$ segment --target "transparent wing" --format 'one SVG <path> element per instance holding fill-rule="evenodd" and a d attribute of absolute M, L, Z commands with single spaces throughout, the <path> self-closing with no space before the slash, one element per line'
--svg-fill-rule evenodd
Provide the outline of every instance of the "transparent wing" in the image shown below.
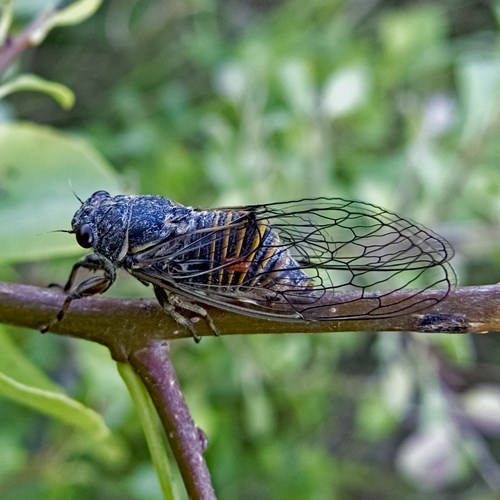
<path fill-rule="evenodd" d="M 289 202 L 219 209 L 209 212 L 193 231 L 163 240 L 131 256 L 127 269 L 139 279 L 171 290 L 195 301 L 254 316 L 292 321 L 311 320 L 340 320 L 360 318 L 379 318 L 412 313 L 428 307 L 444 299 L 455 282 L 455 275 L 448 262 L 453 255 L 452 249 L 444 239 L 425 227 L 384 209 L 370 204 L 336 198 L 318 198 Z M 410 293 L 398 293 L 404 289 L 410 289 Z"/>

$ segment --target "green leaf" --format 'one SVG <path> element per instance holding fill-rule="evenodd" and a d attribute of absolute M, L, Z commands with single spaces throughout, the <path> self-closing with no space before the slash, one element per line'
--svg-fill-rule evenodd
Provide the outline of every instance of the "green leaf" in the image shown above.
<path fill-rule="evenodd" d="M 357 428 L 359 433 L 364 439 L 371 440 L 379 440 L 387 437 L 393 432 L 399 422 L 399 417 L 385 402 L 375 388 L 370 388 L 365 394 L 361 394 L 359 401 L 359 407 L 357 413 Z"/>
<path fill-rule="evenodd" d="M 109 431 L 101 416 L 91 409 L 65 395 L 62 389 L 55 384 L 20 352 L 3 329 L 0 329 L 0 395 L 44 413 L 63 422 L 79 428 L 99 439 L 108 437 Z"/>
<path fill-rule="evenodd" d="M 44 93 L 50 96 L 65 109 L 68 109 L 72 107 L 75 99 L 74 94 L 69 88 L 61 84 L 43 79 L 34 75 L 25 74 L 18 76 L 0 87 L 0 99 L 9 94 L 20 91 L 32 91 Z"/>
<path fill-rule="evenodd" d="M 80 204 L 73 193 L 72 188 L 83 199 L 97 190 L 104 189 L 115 193 L 120 191 L 118 178 L 106 161 L 85 141 L 57 132 L 50 128 L 29 124 L 19 123 L 0 125 L 0 226 L 2 230 L 2 243 L 0 247 L 0 261 L 17 262 L 73 254 L 81 252 L 73 237 L 67 234 L 50 232 L 61 229 L 70 229 L 71 217 Z"/>
<path fill-rule="evenodd" d="M 457 73 L 459 87 L 464 110 L 465 114 L 463 126 L 463 141 L 469 141 L 481 136 L 487 129 L 496 120 L 498 108 L 493 105 L 498 102 L 498 98 L 500 94 L 500 62 L 495 58 L 486 58 L 482 59 L 466 61 L 459 66 Z"/>
<path fill-rule="evenodd" d="M 23 384 L 0 372 L 0 395 L 22 404 L 29 406 L 37 410 L 83 430 L 92 434 L 99 438 L 106 438 L 109 432 L 101 416 L 89 408 L 63 394 L 47 391 Z"/>
<path fill-rule="evenodd" d="M 128 389 L 131 396 L 147 441 L 150 452 L 162 490 L 165 500 L 175 499 L 172 487 L 172 480 L 168 458 L 164 443 L 165 443 L 163 435 L 159 429 L 157 413 L 147 391 L 139 377 L 128 364 L 122 363 L 117 363 L 118 370 Z"/>
<path fill-rule="evenodd" d="M 406 60 L 410 57 L 422 57 L 425 50 L 436 46 L 446 36 L 446 18 L 442 6 L 437 4 L 424 4 L 405 9 L 389 11 L 381 16 L 379 26 L 381 43 L 383 51 L 392 58 Z"/>
<path fill-rule="evenodd" d="M 0 3 L 0 46 L 3 46 L 6 38 L 8 34 L 9 29 L 12 23 L 12 0 L 1 0 Z"/>
<path fill-rule="evenodd" d="M 33 33 L 31 37 L 32 44 L 39 45 L 44 39 L 50 30 L 57 26 L 63 26 L 79 24 L 94 14 L 101 4 L 101 0 L 77 0 L 67 7 L 59 10 L 56 10 L 47 17 Z"/>
<path fill-rule="evenodd" d="M 23 354 L 12 341 L 10 337 L 6 332 L 4 328 L 0 324 L 0 372 L 7 374 L 22 384 L 33 385 L 40 389 L 48 391 L 64 393 L 54 382 L 53 382 L 35 365 L 27 358 Z"/>

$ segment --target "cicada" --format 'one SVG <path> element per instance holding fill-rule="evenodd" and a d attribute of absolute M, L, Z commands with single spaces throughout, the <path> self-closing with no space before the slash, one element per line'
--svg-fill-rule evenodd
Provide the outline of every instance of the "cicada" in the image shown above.
<path fill-rule="evenodd" d="M 193 319 L 203 317 L 216 335 L 219 331 L 203 306 L 211 306 L 242 314 L 273 320 L 297 322 L 383 318 L 414 313 L 433 305 L 446 297 L 454 283 L 455 275 L 449 263 L 453 251 L 445 239 L 423 226 L 372 204 L 335 198 L 316 198 L 285 202 L 205 210 L 182 205 L 162 196 L 111 195 L 104 191 L 98 191 L 80 205 L 72 220 L 72 232 L 82 248 L 92 248 L 94 253 L 75 264 L 65 287 L 68 295 L 55 322 L 62 319 L 72 300 L 106 291 L 114 283 L 117 269 L 123 269 L 146 285 L 151 285 L 162 308 L 197 338 Z M 99 272 L 74 287 L 75 276 L 80 267 Z M 416 291 L 402 298 L 396 293 L 403 288 L 412 288 Z M 421 293 L 431 287 L 439 290 L 430 295 Z"/>

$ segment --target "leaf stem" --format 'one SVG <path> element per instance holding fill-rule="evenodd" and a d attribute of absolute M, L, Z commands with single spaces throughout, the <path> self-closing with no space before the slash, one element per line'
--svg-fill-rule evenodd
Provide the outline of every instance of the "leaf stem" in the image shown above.
<path fill-rule="evenodd" d="M 126 384 L 133 401 L 147 441 L 151 456 L 163 494 L 165 500 L 174 500 L 172 480 L 168 458 L 165 448 L 165 441 L 158 434 L 159 428 L 155 410 L 147 391 L 140 379 L 130 365 L 118 362 L 117 365 L 119 373 Z"/>

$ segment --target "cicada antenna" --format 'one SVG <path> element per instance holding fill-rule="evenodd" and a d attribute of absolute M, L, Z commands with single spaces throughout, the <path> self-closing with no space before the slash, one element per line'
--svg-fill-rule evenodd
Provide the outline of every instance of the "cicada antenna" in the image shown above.
<path fill-rule="evenodd" d="M 58 230 L 54 230 L 48 231 L 41 233 L 39 233 L 35 236 L 40 236 L 44 234 L 60 232 L 64 233 L 73 234 L 75 233 L 74 230 L 64 230 L 60 229 Z"/>
<path fill-rule="evenodd" d="M 71 191 L 73 194 L 81 204 L 82 206 L 84 203 L 84 201 L 78 196 L 73 188 L 72 184 L 70 179 L 68 179 L 68 183 Z"/>
<path fill-rule="evenodd" d="M 53 230 L 47 232 L 49 233 L 62 232 L 64 233 L 73 234 L 76 232 L 73 230 L 64 230 L 61 229 L 57 230 Z"/>

